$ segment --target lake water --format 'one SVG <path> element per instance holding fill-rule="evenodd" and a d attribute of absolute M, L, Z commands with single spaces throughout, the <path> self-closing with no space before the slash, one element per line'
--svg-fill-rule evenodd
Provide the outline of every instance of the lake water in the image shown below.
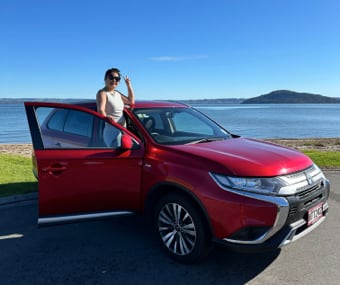
<path fill-rule="evenodd" d="M 254 104 L 248 105 L 244 104 L 228 104 L 226 105 L 193 105 L 195 107 L 209 116 L 228 130 L 233 133 L 243 136 L 263 139 L 268 138 L 323 138 L 340 137 L 340 104 Z M 31 139 L 24 109 L 23 103 L 17 104 L 0 104 L 0 143 L 31 143 Z"/>
<path fill-rule="evenodd" d="M 323 138 L 340 137 L 340 104 L 251 104 L 253 105 L 239 104 L 234 105 L 216 106 L 212 107 L 208 106 L 200 106 L 199 109 L 217 121 L 223 126 L 233 133 L 248 137 L 261 138 Z"/>

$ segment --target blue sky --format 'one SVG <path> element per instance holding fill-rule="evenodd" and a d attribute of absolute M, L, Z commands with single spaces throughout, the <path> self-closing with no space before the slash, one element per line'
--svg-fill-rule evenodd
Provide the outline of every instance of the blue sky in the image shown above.
<path fill-rule="evenodd" d="M 173 99 L 246 98 L 258 96 L 279 89 L 307 92 L 340 98 L 340 1 L 334 0 L 213 0 L 209 1 L 193 0 L 120 0 L 53 0 L 0 0 L 0 98 L 95 98 L 95 94 L 103 85 L 104 71 L 111 67 L 117 67 L 132 80 L 137 99 Z M 119 90 L 126 94 L 126 87 L 122 81 Z"/>

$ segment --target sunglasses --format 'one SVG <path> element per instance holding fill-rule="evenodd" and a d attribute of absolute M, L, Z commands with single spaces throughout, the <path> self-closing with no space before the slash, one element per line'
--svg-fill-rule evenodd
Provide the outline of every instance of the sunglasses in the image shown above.
<path fill-rule="evenodd" d="M 121 77 L 119 76 L 108 75 L 108 78 L 111 80 L 116 80 L 118 83 L 121 79 Z"/>

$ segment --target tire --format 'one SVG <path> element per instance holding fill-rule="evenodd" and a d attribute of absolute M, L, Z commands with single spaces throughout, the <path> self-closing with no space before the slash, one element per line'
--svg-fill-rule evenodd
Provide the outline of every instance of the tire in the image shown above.
<path fill-rule="evenodd" d="M 206 223 L 196 205 L 195 205 L 185 196 L 174 193 L 170 193 L 160 199 L 155 207 L 153 223 L 159 240 L 163 248 L 168 255 L 175 260 L 184 263 L 193 263 L 198 261 L 205 257 L 209 252 L 211 248 L 210 235 Z"/>

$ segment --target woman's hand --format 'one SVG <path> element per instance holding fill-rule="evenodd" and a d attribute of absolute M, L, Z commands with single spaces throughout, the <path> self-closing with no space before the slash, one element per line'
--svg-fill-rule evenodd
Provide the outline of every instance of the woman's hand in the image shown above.
<path fill-rule="evenodd" d="M 131 81 L 128 76 L 125 76 L 123 77 L 125 82 L 128 87 L 131 86 Z"/>
<path fill-rule="evenodd" d="M 133 105 L 135 102 L 134 90 L 133 90 L 131 81 L 128 76 L 124 76 L 124 80 L 126 84 L 128 91 L 128 101 L 127 103 L 131 105 Z"/>
<path fill-rule="evenodd" d="M 111 115 L 106 115 L 106 118 L 110 120 L 110 121 L 114 121 L 114 117 Z"/>

